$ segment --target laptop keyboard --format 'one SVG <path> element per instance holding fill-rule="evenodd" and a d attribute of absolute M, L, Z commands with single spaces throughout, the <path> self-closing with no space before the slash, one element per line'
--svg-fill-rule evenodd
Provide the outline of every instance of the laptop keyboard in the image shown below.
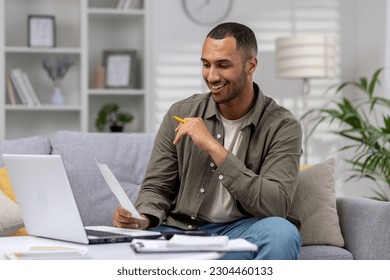
<path fill-rule="evenodd" d="M 119 236 L 128 236 L 128 235 L 116 233 L 110 232 L 100 231 L 88 229 L 86 229 L 86 232 L 88 236 L 104 237 Z"/>

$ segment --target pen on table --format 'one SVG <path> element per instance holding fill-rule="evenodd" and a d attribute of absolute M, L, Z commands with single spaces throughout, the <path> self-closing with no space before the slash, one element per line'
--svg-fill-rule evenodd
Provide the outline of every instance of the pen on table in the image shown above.
<path fill-rule="evenodd" d="M 187 121 L 177 116 L 173 116 L 174 119 L 181 123 L 186 123 Z"/>

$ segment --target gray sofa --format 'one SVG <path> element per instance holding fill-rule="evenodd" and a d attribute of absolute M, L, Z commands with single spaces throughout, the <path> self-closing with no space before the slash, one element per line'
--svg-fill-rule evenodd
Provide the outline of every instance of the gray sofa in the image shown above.
<path fill-rule="evenodd" d="M 136 198 L 153 145 L 154 135 L 150 134 L 123 134 L 87 133 L 64 131 L 60 131 L 49 137 L 39 136 L 0 142 L 0 153 L 61 154 L 85 225 L 111 225 L 112 214 L 118 203 L 106 184 L 94 161 L 95 157 L 99 162 L 108 164 L 133 202 Z M 300 259 L 390 259 L 390 203 L 380 202 L 363 198 L 343 197 L 337 199 L 337 206 L 338 220 L 345 243 L 343 247 L 332 246 L 325 244 L 306 245 L 302 247 Z M 0 156 L 0 168 L 4 165 Z"/>

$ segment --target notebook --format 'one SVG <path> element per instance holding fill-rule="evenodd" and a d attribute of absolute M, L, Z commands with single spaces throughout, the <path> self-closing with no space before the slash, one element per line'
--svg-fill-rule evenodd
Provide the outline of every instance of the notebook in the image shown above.
<path fill-rule="evenodd" d="M 16 155 L 4 154 L 3 158 L 22 216 L 27 232 L 31 235 L 79 243 L 86 244 L 108 243 L 121 242 L 129 242 L 134 238 L 150 238 L 159 237 L 161 233 L 144 230 L 118 229 L 120 228 L 101 226 L 93 226 L 85 227 L 82 220 L 70 183 L 60 155 Z"/>

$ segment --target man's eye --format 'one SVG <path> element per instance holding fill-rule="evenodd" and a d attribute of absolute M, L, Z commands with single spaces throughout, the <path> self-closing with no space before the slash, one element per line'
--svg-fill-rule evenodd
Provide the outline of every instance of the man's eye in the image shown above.
<path fill-rule="evenodd" d="M 222 68 L 226 68 L 229 67 L 229 64 L 223 63 L 224 64 L 220 64 L 221 69 Z"/>
<path fill-rule="evenodd" d="M 210 64 L 206 63 L 203 63 L 203 67 L 208 68 L 210 67 Z"/>

